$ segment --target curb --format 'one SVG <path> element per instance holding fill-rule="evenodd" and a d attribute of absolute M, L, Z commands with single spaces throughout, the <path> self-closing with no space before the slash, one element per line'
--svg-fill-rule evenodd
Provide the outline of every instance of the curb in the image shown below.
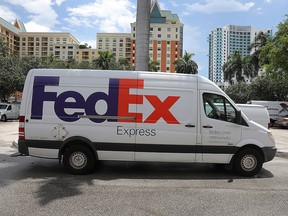
<path fill-rule="evenodd" d="M 288 160 L 288 152 L 286 151 L 281 150 L 277 150 L 275 157 L 276 156 L 282 158 L 287 158 Z"/>

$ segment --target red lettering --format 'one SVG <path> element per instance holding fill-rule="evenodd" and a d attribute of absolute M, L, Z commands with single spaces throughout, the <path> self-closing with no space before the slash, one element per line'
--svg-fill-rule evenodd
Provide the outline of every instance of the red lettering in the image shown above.
<path fill-rule="evenodd" d="M 143 104 L 143 95 L 129 94 L 130 89 L 143 89 L 144 87 L 144 80 L 130 79 L 120 79 L 119 82 L 119 93 L 118 116 L 123 117 L 130 117 L 133 119 L 119 119 L 118 122 L 134 122 L 141 123 L 143 114 L 141 113 L 137 113 L 129 112 L 129 105 L 132 104 Z"/>
<path fill-rule="evenodd" d="M 146 98 L 155 109 L 150 115 L 144 122 L 145 123 L 156 123 L 161 117 L 169 124 L 180 124 L 178 121 L 169 110 L 175 103 L 180 97 L 178 96 L 169 96 L 162 102 L 157 96 L 149 95 L 145 95 Z"/>

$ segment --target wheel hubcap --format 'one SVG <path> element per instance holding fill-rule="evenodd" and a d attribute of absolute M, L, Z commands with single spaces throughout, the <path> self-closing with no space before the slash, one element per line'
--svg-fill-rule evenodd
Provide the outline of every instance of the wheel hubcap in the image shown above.
<path fill-rule="evenodd" d="M 257 165 L 257 160 L 255 156 L 253 155 L 246 155 L 242 158 L 241 162 L 241 166 L 243 170 L 247 171 L 251 171 L 255 169 Z"/>
<path fill-rule="evenodd" d="M 85 167 L 87 163 L 87 158 L 85 154 L 81 152 L 76 152 L 72 154 L 70 158 L 70 162 L 71 166 L 75 169 L 81 169 Z"/>

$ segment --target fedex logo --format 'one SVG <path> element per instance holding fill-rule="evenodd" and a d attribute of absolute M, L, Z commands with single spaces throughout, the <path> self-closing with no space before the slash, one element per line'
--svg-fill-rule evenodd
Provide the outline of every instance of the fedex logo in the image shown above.
<path fill-rule="evenodd" d="M 149 123 L 154 124 L 161 118 L 169 124 L 180 124 L 173 114 L 171 113 L 170 109 L 180 97 L 178 96 L 169 96 L 165 99 L 163 101 L 159 99 L 157 95 L 148 95 L 130 94 L 130 89 L 144 89 L 144 80 L 132 79 L 125 79 L 109 78 L 109 86 L 108 93 L 102 92 L 94 92 L 85 99 L 79 92 L 70 90 L 61 93 L 57 96 L 57 92 L 49 91 L 45 91 L 45 86 L 59 86 L 60 77 L 54 76 L 36 76 L 34 79 L 34 83 L 32 101 L 31 119 L 42 119 L 44 102 L 53 102 L 55 114 L 62 120 L 68 122 L 74 122 L 79 120 L 80 116 L 87 116 L 92 122 L 101 123 L 107 120 L 109 122 L 126 122 Z M 145 119 L 143 119 L 143 113 L 139 113 L 129 112 L 129 105 L 142 105 L 145 97 L 155 110 Z M 96 108 L 96 102 L 103 100 L 107 105 L 107 111 L 103 114 L 98 114 Z M 65 111 L 66 109 L 75 110 L 72 114 Z"/>

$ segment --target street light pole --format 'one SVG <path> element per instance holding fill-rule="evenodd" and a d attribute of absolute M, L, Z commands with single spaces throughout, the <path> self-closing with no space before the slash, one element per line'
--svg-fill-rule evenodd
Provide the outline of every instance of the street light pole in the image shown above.
<path fill-rule="evenodd" d="M 137 0 L 137 6 L 136 27 L 136 68 L 135 66 L 136 71 L 148 71 L 149 57 L 149 45 L 150 25 L 150 7 L 151 1 L 149 0 Z"/>

